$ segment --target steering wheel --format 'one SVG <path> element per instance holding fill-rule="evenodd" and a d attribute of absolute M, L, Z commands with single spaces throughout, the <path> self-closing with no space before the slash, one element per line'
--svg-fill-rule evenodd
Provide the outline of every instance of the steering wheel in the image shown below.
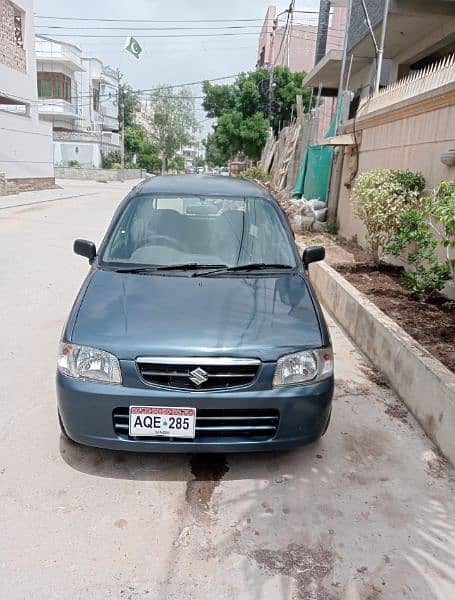
<path fill-rule="evenodd" d="M 181 246 L 178 240 L 169 236 L 163 235 L 155 234 L 147 237 L 147 243 L 151 243 L 159 241 L 168 242 L 165 245 L 169 246 L 177 250 L 181 250 Z"/>

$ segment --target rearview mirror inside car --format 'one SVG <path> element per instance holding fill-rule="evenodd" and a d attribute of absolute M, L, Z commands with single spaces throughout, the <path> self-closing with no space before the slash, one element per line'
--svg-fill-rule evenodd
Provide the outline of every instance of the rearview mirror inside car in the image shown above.
<path fill-rule="evenodd" d="M 313 246 L 311 247 L 305 248 L 302 259 L 305 266 L 308 266 L 310 263 L 319 261 L 324 260 L 325 256 L 325 248 L 321 246 Z"/>
<path fill-rule="evenodd" d="M 90 241 L 82 239 L 76 239 L 73 245 L 73 249 L 76 254 L 83 256 L 89 259 L 90 262 L 92 262 L 96 255 L 96 247 L 94 243 Z"/>

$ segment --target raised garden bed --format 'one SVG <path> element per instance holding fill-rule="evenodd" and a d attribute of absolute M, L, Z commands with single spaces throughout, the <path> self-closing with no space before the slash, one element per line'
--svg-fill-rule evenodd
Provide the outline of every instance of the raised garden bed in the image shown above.
<path fill-rule="evenodd" d="M 326 246 L 326 261 L 387 315 L 391 318 L 435 357 L 454 373 L 455 371 L 455 309 L 446 298 L 436 293 L 427 301 L 418 301 L 401 283 L 402 268 L 389 265 L 376 265 L 370 261 L 367 253 L 356 244 L 339 240 L 334 236 L 309 232 L 296 235 L 296 241 L 301 246 L 320 244 Z"/>
<path fill-rule="evenodd" d="M 331 265 L 360 291 L 366 295 L 373 303 L 402 327 L 409 334 L 447 367 L 455 373 L 455 308 L 450 308 L 446 298 L 435 294 L 425 302 L 416 300 L 401 283 L 402 268 L 385 265 L 376 266 L 368 263 L 336 264 Z"/>

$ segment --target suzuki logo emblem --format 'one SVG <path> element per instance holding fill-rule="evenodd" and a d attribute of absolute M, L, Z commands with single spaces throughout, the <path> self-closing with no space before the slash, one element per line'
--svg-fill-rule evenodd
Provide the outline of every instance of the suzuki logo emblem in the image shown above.
<path fill-rule="evenodd" d="M 199 386 L 203 383 L 205 383 L 208 379 L 208 375 L 206 371 L 199 367 L 189 373 L 189 379 L 194 383 Z"/>

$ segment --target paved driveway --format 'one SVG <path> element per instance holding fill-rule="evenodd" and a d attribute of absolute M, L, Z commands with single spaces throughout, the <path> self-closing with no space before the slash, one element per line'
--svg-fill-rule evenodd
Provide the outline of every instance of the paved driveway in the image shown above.
<path fill-rule="evenodd" d="M 294 451 L 260 455 L 206 456 L 133 455 L 80 447 L 60 439 L 55 411 L 54 374 L 56 349 L 62 325 L 89 265 L 71 252 L 72 240 L 80 236 L 99 241 L 117 204 L 131 184 L 101 185 L 93 195 L 0 210 L 0 592 L 2 600 L 120 599 L 353 600 L 449 600 L 455 597 L 455 533 L 454 472 L 437 453 L 414 420 L 332 320 L 330 324 L 336 355 L 337 390 L 331 427 L 322 442 Z"/>

